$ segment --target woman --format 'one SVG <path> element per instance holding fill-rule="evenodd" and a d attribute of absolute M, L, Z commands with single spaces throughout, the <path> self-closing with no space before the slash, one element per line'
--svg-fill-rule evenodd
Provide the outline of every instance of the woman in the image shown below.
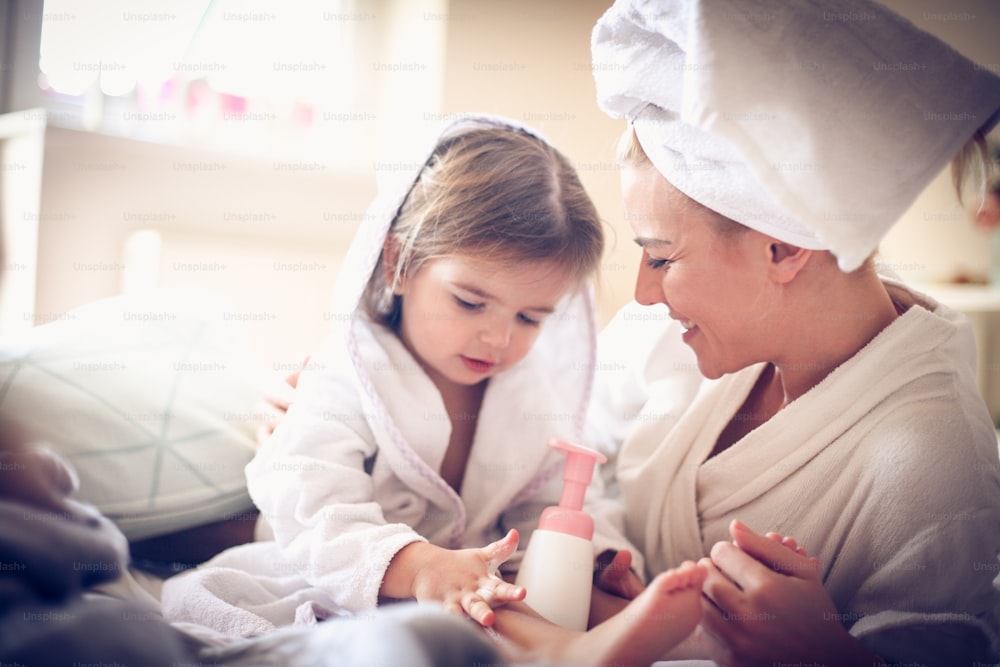
<path fill-rule="evenodd" d="M 1000 80 L 880 6 L 869 4 L 642 2 L 618 1 L 598 23 L 592 36 L 598 95 L 602 109 L 631 123 L 623 144 L 623 196 L 628 218 L 643 253 L 635 294 L 639 305 L 665 304 L 671 322 L 654 337 L 650 321 L 629 308 L 604 333 L 605 367 L 630 366 L 642 375 L 629 391 L 618 388 L 595 401 L 609 435 L 621 432 L 624 414 L 631 430 L 619 453 L 617 476 L 626 506 L 629 536 L 645 555 L 650 573 L 691 558 L 708 567 L 699 645 L 687 647 L 725 664 L 804 662 L 870 665 L 885 661 L 948 664 L 985 663 L 996 649 L 998 594 L 992 585 L 1000 549 L 1000 468 L 995 431 L 975 385 L 975 348 L 969 325 L 955 312 L 877 272 L 872 256 L 880 238 L 919 193 L 976 132 L 988 130 L 1000 107 Z M 793 535 L 821 564 L 818 578 L 810 568 L 789 569 L 782 553 L 746 526 Z M 636 350 L 637 330 L 652 345 Z"/>

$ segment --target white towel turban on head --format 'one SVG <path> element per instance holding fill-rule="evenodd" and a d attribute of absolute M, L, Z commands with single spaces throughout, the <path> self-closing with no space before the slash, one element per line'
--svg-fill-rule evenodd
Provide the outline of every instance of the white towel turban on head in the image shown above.
<path fill-rule="evenodd" d="M 832 250 L 844 272 L 854 270 L 871 254 L 890 227 L 979 128 L 988 129 L 1000 118 L 1000 79 L 884 7 L 860 0 L 618 0 L 597 23 L 592 34 L 593 67 L 600 108 L 615 117 L 626 117 L 633 125 L 639 142 L 658 171 L 682 193 L 725 216 L 775 238 L 804 248 Z"/>

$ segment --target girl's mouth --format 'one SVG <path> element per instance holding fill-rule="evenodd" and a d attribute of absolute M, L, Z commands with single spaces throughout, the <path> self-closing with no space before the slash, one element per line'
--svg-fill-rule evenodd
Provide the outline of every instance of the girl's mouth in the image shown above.
<path fill-rule="evenodd" d="M 461 358 L 465 365 L 471 370 L 477 373 L 487 373 L 495 367 L 496 363 L 472 358 L 462 355 Z"/>

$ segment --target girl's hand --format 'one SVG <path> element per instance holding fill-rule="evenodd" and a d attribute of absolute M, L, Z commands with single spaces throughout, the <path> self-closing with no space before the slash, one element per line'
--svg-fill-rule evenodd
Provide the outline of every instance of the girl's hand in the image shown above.
<path fill-rule="evenodd" d="M 719 542 L 711 549 L 711 558 L 700 561 L 710 572 L 704 586 L 702 629 L 709 639 L 711 658 L 721 665 L 749 665 L 804 661 L 843 665 L 862 664 L 869 666 L 880 663 L 878 658 L 868 652 L 842 627 L 837 610 L 821 583 L 818 559 L 806 557 L 794 540 L 788 541 L 774 534 L 761 536 L 735 520 L 729 528 L 734 542 Z"/>
<path fill-rule="evenodd" d="M 517 530 L 512 530 L 504 538 L 479 549 L 448 550 L 421 543 L 409 547 L 419 546 L 423 555 L 403 566 L 412 570 L 411 596 L 419 601 L 439 601 L 450 611 L 467 615 L 485 627 L 494 624 L 495 616 L 492 606 L 524 599 L 526 592 L 523 587 L 506 582 L 497 575 L 497 568 L 516 551 L 519 538 Z M 406 547 L 397 556 L 407 551 Z"/>

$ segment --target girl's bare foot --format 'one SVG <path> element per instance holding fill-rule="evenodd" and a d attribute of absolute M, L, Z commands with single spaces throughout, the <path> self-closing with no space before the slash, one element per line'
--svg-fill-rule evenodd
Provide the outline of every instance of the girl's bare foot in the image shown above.
<path fill-rule="evenodd" d="M 647 665 L 659 659 L 691 633 L 699 623 L 701 615 L 701 590 L 708 571 L 701 565 L 688 561 L 678 567 L 660 574 L 621 612 L 567 643 L 558 659 L 574 664 L 589 665 Z"/>

